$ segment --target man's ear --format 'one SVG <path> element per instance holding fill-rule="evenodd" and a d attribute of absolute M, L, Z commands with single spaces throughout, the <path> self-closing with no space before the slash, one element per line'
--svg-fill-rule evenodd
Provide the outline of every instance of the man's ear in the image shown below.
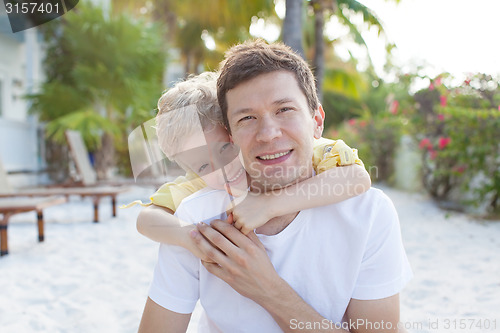
<path fill-rule="evenodd" d="M 314 138 L 318 139 L 321 138 L 324 126 L 324 123 L 325 113 L 322 107 L 322 105 L 319 105 L 318 109 L 316 110 L 313 118 L 315 127 L 314 130 Z"/>

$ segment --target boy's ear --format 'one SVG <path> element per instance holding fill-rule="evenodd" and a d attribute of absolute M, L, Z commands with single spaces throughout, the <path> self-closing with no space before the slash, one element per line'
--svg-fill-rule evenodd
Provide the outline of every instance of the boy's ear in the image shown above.
<path fill-rule="evenodd" d="M 320 104 L 313 117 L 315 129 L 314 127 L 314 138 L 318 139 L 321 138 L 324 126 L 324 123 L 325 113 L 323 109 L 321 104 Z"/>

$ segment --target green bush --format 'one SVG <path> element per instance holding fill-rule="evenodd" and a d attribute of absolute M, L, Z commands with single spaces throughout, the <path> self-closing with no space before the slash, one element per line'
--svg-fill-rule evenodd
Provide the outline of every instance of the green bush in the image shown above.
<path fill-rule="evenodd" d="M 431 166 L 432 172 L 429 178 L 433 177 L 436 194 L 444 194 L 444 187 L 448 187 L 448 191 L 457 186 L 463 191 L 473 194 L 466 203 L 477 206 L 485 203 L 490 212 L 499 209 L 500 181 L 500 124 L 500 111 L 496 109 L 477 109 L 454 107 L 440 107 L 443 136 L 431 139 L 425 138 L 421 140 L 420 146 L 423 151 L 427 166 Z M 431 183 L 428 188 L 432 189 Z"/>
<path fill-rule="evenodd" d="M 70 12 L 60 20 L 56 20 L 44 25 L 47 53 L 44 66 L 47 72 L 47 76 L 38 93 L 27 97 L 31 100 L 31 112 L 37 114 L 41 122 L 47 122 L 46 131 L 49 143 L 53 147 L 66 144 L 64 134 L 67 129 L 80 131 L 89 151 L 95 154 L 96 167 L 99 177 L 105 177 L 109 168 L 116 166 L 126 171 L 129 167 L 126 139 L 129 131 L 155 115 L 153 109 L 163 89 L 162 79 L 166 60 L 161 26 L 148 24 L 143 21 L 134 19 L 124 14 L 119 14 L 110 16 L 101 9 L 90 4 L 81 4 L 78 9 Z M 48 164 L 57 168 L 62 162 L 57 160 L 47 160 Z M 113 157 L 118 157 L 118 166 Z M 63 154 L 52 154 L 53 158 Z"/>
<path fill-rule="evenodd" d="M 359 156 L 363 161 L 371 177 L 373 182 L 386 182 L 390 183 L 393 181 L 395 153 L 399 143 L 404 127 L 404 118 L 396 116 L 387 112 L 374 116 L 367 114 L 360 118 L 347 121 L 340 127 L 338 131 L 333 130 L 328 133 L 330 136 L 342 139 L 350 146 L 357 149 Z"/>
<path fill-rule="evenodd" d="M 491 76 L 483 75 L 478 75 L 465 81 L 460 87 L 449 89 L 443 85 L 431 84 L 430 89 L 425 89 L 415 94 L 415 100 L 418 104 L 412 119 L 412 132 L 422 152 L 423 172 L 423 184 L 427 191 L 435 198 L 441 200 L 450 200 L 454 190 L 461 192 L 462 203 L 467 205 L 482 206 L 486 208 L 489 213 L 499 210 L 500 180 L 500 113 L 498 102 L 500 95 L 497 82 Z"/>

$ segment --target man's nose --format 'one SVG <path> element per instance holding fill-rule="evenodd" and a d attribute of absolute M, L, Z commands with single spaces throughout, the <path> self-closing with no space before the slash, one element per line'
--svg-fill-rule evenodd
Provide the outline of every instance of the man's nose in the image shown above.
<path fill-rule="evenodd" d="M 257 141 L 264 142 L 269 142 L 275 139 L 281 137 L 282 133 L 280 124 L 275 120 L 269 117 L 270 118 L 264 118 L 259 121 L 256 138 Z"/>

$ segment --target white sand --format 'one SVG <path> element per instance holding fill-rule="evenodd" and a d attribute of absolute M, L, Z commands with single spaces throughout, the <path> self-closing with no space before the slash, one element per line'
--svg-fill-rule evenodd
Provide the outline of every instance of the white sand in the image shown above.
<path fill-rule="evenodd" d="M 74 199 L 67 204 L 46 210 L 45 242 L 37 243 L 36 217 L 34 213 L 20 214 L 12 218 L 9 229 L 9 255 L 0 258 L 0 332 L 136 332 L 139 323 L 156 259 L 157 245 L 137 233 L 134 222 L 141 207 L 119 210 L 117 218 L 111 218 L 110 201 L 103 200 L 100 213 L 101 223 L 93 224 L 91 201 Z M 402 294 L 401 316 L 411 332 L 495 332 L 484 328 L 485 319 L 496 320 L 496 331 L 500 331 L 500 222 L 475 222 L 460 214 L 443 212 L 424 196 L 383 188 L 395 203 L 400 215 L 404 242 L 415 276 Z M 119 196 L 119 205 L 139 198 L 146 200 L 152 189 L 135 188 L 134 191 Z M 483 328 L 459 329 L 460 319 L 482 319 Z"/>

